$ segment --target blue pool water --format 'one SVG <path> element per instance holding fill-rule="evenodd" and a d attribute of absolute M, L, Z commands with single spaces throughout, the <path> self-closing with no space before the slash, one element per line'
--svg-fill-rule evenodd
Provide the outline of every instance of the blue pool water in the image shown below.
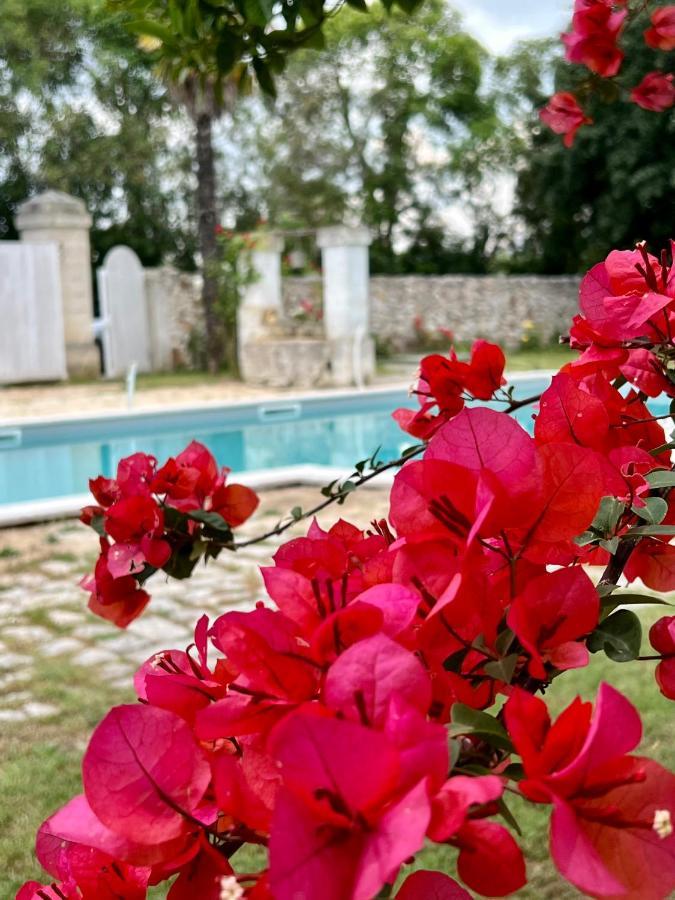
<path fill-rule="evenodd" d="M 397 456 L 414 441 L 400 430 L 390 415 L 399 406 L 415 407 L 415 400 L 399 390 L 334 395 L 258 404 L 179 411 L 113 415 L 103 417 L 5 427 L 0 423 L 0 505 L 86 493 L 88 479 L 99 474 L 113 476 L 120 458 L 141 450 L 157 457 L 160 462 L 181 450 L 193 437 L 208 446 L 220 464 L 229 466 L 235 473 L 305 464 L 316 464 L 347 470 L 357 461 L 368 457 L 380 446 L 380 459 L 387 460 Z M 526 377 L 517 380 L 515 397 L 526 397 L 544 391 L 549 379 L 540 377 Z M 532 407 L 525 407 L 516 414 L 525 428 L 532 428 Z"/>

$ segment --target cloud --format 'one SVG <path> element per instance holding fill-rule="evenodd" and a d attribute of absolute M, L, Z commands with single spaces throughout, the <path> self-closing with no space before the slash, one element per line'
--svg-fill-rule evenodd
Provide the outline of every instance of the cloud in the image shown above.
<path fill-rule="evenodd" d="M 563 30 L 570 17 L 571 0 L 557 0 L 546 2 L 539 0 L 452 0 L 452 4 L 462 13 L 467 30 L 471 32 L 489 49 L 496 53 L 504 53 L 520 40 L 537 37 L 552 36 Z"/>

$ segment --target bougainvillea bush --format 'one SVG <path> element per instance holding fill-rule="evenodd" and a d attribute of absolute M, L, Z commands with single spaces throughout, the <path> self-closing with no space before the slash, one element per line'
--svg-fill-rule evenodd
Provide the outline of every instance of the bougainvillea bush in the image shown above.
<path fill-rule="evenodd" d="M 579 129 L 593 121 L 584 111 L 582 103 L 594 93 L 614 102 L 623 100 L 636 104 L 650 113 L 663 113 L 675 106 L 675 86 L 672 68 L 672 52 L 675 48 L 675 5 L 659 5 L 650 0 L 575 0 L 571 29 L 562 36 L 566 60 L 586 75 L 579 78 L 576 91 L 559 91 L 540 112 L 541 120 L 555 132 L 562 135 L 566 146 L 571 147 Z M 640 82 L 627 84 L 622 72 L 625 55 L 623 35 L 634 20 L 637 28 L 644 24 L 643 35 L 646 45 L 653 50 L 653 68 L 644 72 Z"/>
<path fill-rule="evenodd" d="M 658 593 L 675 590 L 675 482 L 666 416 L 650 412 L 650 398 L 675 397 L 675 278 L 671 249 L 657 257 L 641 247 L 612 253 L 585 276 L 569 339 L 579 356 L 560 370 L 541 397 L 516 398 L 503 379 L 504 355 L 494 344 L 478 340 L 468 361 L 438 354 L 424 358 L 416 388 L 418 408 L 394 412 L 401 427 L 420 441 L 394 463 L 360 462 L 351 481 L 327 486 L 323 505 L 342 500 L 361 482 L 395 466 L 389 517 L 362 529 L 341 519 L 325 532 L 312 520 L 306 535 L 283 543 L 263 575 L 270 603 L 197 621 L 191 646 L 159 652 L 140 666 L 134 681 L 138 702 L 113 708 L 96 728 L 82 762 L 83 792 L 44 822 L 37 836 L 36 854 L 53 883 L 23 885 L 19 900 L 144 898 L 150 885 L 166 882 L 169 899 L 356 900 L 393 896 L 407 900 L 502 896 L 519 891 L 528 878 L 508 802 L 511 794 L 550 808 L 550 854 L 561 875 L 587 896 L 659 900 L 675 889 L 675 775 L 636 752 L 641 739 L 640 713 L 611 684 L 602 684 L 593 703 L 577 698 L 553 721 L 544 694 L 567 670 L 590 665 L 593 653 L 640 667 L 641 621 L 629 606 L 659 598 L 635 592 L 635 581 Z M 100 534 L 101 554 L 93 575 L 83 580 L 93 611 L 126 628 L 150 600 L 146 583 L 156 570 L 185 579 L 198 562 L 239 547 L 234 530 L 253 513 L 258 499 L 248 488 L 229 483 L 206 448 L 196 443 L 162 465 L 143 453 L 121 461 L 116 478 L 90 482 L 97 503 L 81 515 Z M 675 699 L 675 615 L 664 615 L 650 632 L 660 692 Z M 405 873 L 409 862 L 429 842 L 443 846 L 458 881 L 441 872 Z M 237 850 L 253 843 L 264 850 L 268 865 L 255 874 L 237 868 Z M 532 436 L 510 414 L 530 403 L 535 415 Z"/>

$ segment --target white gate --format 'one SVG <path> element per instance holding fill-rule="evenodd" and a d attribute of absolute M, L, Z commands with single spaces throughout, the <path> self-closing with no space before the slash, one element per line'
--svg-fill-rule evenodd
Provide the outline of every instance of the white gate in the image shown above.
<path fill-rule="evenodd" d="M 123 375 L 134 362 L 142 373 L 151 370 L 148 315 L 144 279 L 144 272 L 136 253 L 126 246 L 116 246 L 107 253 L 102 266 L 97 272 L 98 291 L 101 319 L 100 325 L 103 349 L 105 375 L 113 377 Z"/>
<path fill-rule="evenodd" d="M 67 374 L 58 249 L 55 243 L 23 243 L 3 240 L 0 244 L 0 383 L 8 384 L 35 381 L 48 381 L 65 379 Z"/>

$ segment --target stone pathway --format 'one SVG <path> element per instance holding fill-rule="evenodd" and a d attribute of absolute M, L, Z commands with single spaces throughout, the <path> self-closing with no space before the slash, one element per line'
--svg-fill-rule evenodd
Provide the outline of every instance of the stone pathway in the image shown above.
<path fill-rule="evenodd" d="M 161 649 L 183 648 L 191 641 L 194 624 L 203 612 L 214 618 L 225 610 L 248 609 L 264 595 L 258 567 L 268 563 L 281 539 L 276 538 L 234 553 L 222 553 L 219 559 L 199 568 L 187 583 L 167 579 L 160 572 L 147 583 L 152 599 L 144 614 L 124 631 L 92 615 L 86 607 L 86 595 L 76 583 L 92 567 L 98 549 L 95 533 L 76 522 L 63 521 L 0 531 L 0 723 L 48 720 L 62 713 L 58 703 L 39 701 L 31 692 L 31 687 L 40 681 L 47 666 L 62 662 L 91 673 L 92 683 L 106 684 L 113 689 L 130 690 L 133 673 L 144 660 Z M 264 533 L 296 504 L 308 508 L 320 499 L 318 489 L 293 488 L 264 492 L 259 513 L 238 533 L 242 537 Z M 328 508 L 318 519 L 326 527 L 341 516 L 364 527 L 372 518 L 387 515 L 387 491 L 369 488 L 351 497 L 345 506 Z M 289 531 L 284 538 L 304 533 L 307 525 Z"/>

